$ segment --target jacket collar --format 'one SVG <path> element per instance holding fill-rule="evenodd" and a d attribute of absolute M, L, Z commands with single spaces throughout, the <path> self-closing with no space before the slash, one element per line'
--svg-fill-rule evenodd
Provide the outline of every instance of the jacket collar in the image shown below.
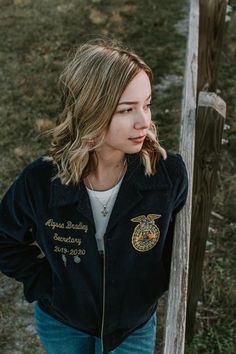
<path fill-rule="evenodd" d="M 172 188 L 172 183 L 162 159 L 159 160 L 156 175 L 148 177 L 144 175 L 143 166 L 142 166 L 138 155 L 128 155 L 127 159 L 128 163 L 128 167 L 122 183 L 121 189 L 123 189 L 123 185 L 129 183 L 129 186 L 135 187 L 136 190 L 149 190 L 153 189 L 164 190 L 168 190 Z M 77 186 L 73 185 L 63 185 L 58 178 L 51 182 L 50 192 L 49 207 L 59 207 L 64 206 L 70 204 L 75 204 L 79 203 L 80 208 L 84 209 L 89 206 L 89 199 L 83 180 Z"/>

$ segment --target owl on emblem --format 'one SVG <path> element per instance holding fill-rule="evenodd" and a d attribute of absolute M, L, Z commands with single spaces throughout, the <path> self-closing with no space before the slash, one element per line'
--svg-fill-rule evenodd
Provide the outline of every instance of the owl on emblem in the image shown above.
<path fill-rule="evenodd" d="M 147 216 L 143 215 L 133 218 L 130 220 L 133 222 L 139 223 L 135 228 L 132 237 L 132 244 L 135 249 L 140 252 L 143 252 L 148 251 L 154 247 L 157 243 L 159 239 L 160 235 L 160 231 L 158 227 L 156 225 L 154 221 L 154 220 L 158 219 L 162 216 L 158 214 L 148 214 Z"/>

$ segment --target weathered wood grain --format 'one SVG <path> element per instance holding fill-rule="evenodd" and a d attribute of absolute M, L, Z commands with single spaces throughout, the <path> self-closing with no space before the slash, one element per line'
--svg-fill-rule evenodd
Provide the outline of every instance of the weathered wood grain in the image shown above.
<path fill-rule="evenodd" d="M 185 337 L 185 320 L 187 300 L 188 264 L 189 255 L 190 233 L 192 202 L 192 187 L 194 160 L 195 138 L 195 123 L 197 95 L 198 50 L 199 8 L 199 0 L 191 0 L 190 4 L 189 25 L 184 86 L 183 93 L 181 122 L 180 139 L 180 145 L 179 150 L 185 162 L 187 168 L 189 180 L 189 191 L 187 201 L 183 210 L 177 215 L 175 229 L 172 257 L 170 284 L 168 295 L 164 345 L 164 354 L 180 354 L 184 353 Z"/>
<path fill-rule="evenodd" d="M 196 125 L 195 159 L 194 168 L 193 195 L 193 205 L 190 248 L 189 277 L 186 322 L 186 336 L 188 343 L 194 335 L 194 328 L 197 305 L 200 296 L 202 272 L 206 242 L 208 234 L 208 228 L 210 211 L 212 204 L 213 195 L 216 185 L 216 178 L 223 128 L 223 124 L 226 110 L 226 106 L 223 100 L 214 93 L 217 88 L 217 76 L 223 39 L 227 0 L 200 0 L 199 38 L 198 73 L 198 91 L 208 91 L 207 94 L 203 92 L 199 95 L 198 110 Z"/>
<path fill-rule="evenodd" d="M 224 29 L 225 21 L 226 9 L 228 1 L 226 0 L 200 0 L 200 11 L 199 34 L 199 53 L 198 58 L 199 62 L 198 81 L 198 92 L 202 91 L 215 92 L 216 90 L 218 69 L 220 60 L 221 51 L 223 40 Z"/>
<path fill-rule="evenodd" d="M 193 206 L 191 232 L 190 252 L 189 273 L 188 298 L 187 304 L 186 334 L 187 340 L 190 341 L 194 333 L 195 316 L 201 288 L 201 281 L 205 250 L 208 232 L 209 221 L 213 197 L 216 186 L 216 182 L 222 136 L 226 112 L 226 105 L 224 101 L 214 93 L 204 92 L 200 92 L 199 96 L 198 105 L 196 131 L 196 146 L 194 166 L 193 197 Z"/>

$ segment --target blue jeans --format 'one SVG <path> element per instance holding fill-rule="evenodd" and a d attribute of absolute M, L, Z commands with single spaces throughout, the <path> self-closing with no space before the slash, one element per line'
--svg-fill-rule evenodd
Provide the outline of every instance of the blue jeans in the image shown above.
<path fill-rule="evenodd" d="M 35 307 L 35 326 L 41 342 L 47 354 L 102 354 L 101 349 L 101 339 L 97 337 L 90 335 L 66 325 L 47 314 L 36 304 Z M 116 354 L 154 354 L 155 349 L 156 331 L 156 314 L 154 314 L 148 322 L 141 328 L 135 331 L 128 336 L 117 348 L 110 352 Z"/>

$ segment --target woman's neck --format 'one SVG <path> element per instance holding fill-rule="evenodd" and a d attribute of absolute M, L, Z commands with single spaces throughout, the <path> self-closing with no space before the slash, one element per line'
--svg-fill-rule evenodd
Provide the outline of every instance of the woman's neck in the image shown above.
<path fill-rule="evenodd" d="M 110 157 L 112 156 L 102 156 L 96 153 L 95 162 L 96 169 L 93 171 L 91 171 L 84 181 L 87 187 L 93 189 L 98 191 L 107 190 L 115 186 L 123 176 L 126 170 L 127 165 L 125 155 L 116 156 Z"/>

